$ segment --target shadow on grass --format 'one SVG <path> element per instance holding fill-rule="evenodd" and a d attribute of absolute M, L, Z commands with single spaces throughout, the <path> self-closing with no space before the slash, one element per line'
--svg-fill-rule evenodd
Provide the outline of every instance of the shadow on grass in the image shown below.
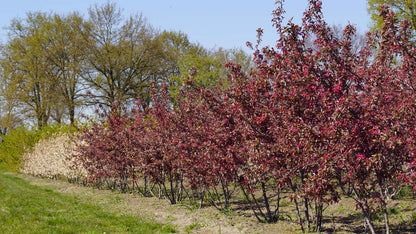
<path fill-rule="evenodd" d="M 357 213 L 346 215 L 348 216 L 332 216 L 334 217 L 325 216 L 323 222 L 323 228 L 322 232 L 327 233 L 336 233 L 341 232 L 341 233 L 345 232 L 350 233 L 370 233 L 370 231 L 364 227 L 364 222 L 361 213 Z M 402 222 L 398 224 L 390 224 L 390 229 L 391 233 L 416 233 L 416 223 Z M 383 220 L 378 220 L 375 225 L 375 229 L 376 233 L 385 233 L 385 228 Z"/>

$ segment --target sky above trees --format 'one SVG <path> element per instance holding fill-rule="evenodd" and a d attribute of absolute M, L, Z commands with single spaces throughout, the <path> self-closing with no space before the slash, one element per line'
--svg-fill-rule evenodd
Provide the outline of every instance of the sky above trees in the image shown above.
<path fill-rule="evenodd" d="M 274 1 L 228 0 L 197 1 L 189 0 L 116 0 L 117 5 L 123 9 L 125 14 L 128 15 L 141 12 L 148 20 L 150 24 L 162 30 L 168 30 L 181 31 L 189 35 L 191 40 L 200 43 L 206 48 L 221 47 L 228 48 L 241 47 L 245 49 L 245 43 L 249 41 L 254 42 L 256 38 L 256 29 L 260 27 L 264 29 L 264 40 L 263 45 L 270 45 L 275 43 L 276 37 L 271 22 L 271 13 L 274 8 Z M 3 2 L 0 11 L 0 41 L 4 43 L 7 39 L 7 31 L 5 27 L 9 26 L 12 18 L 25 18 L 27 12 L 39 11 L 46 12 L 66 13 L 78 10 L 82 14 L 87 15 L 88 8 L 96 3 L 100 4 L 106 2 L 98 0 L 74 0 L 70 1 L 56 0 L 16 0 Z M 357 26 L 359 32 L 365 32 L 371 19 L 367 13 L 367 1 L 360 0 L 342 1 L 323 0 L 323 8 L 325 19 L 329 24 L 344 25 L 349 22 Z M 286 0 L 285 6 L 287 18 L 294 17 L 294 21 L 298 23 L 302 17 L 302 13 L 307 5 L 307 0 Z"/>

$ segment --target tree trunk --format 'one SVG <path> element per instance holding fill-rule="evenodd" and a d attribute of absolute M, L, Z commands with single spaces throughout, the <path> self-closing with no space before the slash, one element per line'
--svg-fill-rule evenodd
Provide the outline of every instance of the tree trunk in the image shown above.
<path fill-rule="evenodd" d="M 274 217 L 272 217 L 272 214 L 270 208 L 269 200 L 267 196 L 265 184 L 264 182 L 261 183 L 262 189 L 262 193 L 264 201 L 267 214 L 267 219 L 269 223 L 274 222 Z"/>
<path fill-rule="evenodd" d="M 298 203 L 296 198 L 292 199 L 294 200 L 296 211 L 298 217 L 298 221 L 301 227 L 302 232 L 305 233 L 304 225 L 303 221 L 299 207 Z"/>
<path fill-rule="evenodd" d="M 310 224 L 309 209 L 309 202 L 308 198 L 304 198 L 304 203 L 305 209 L 304 214 L 305 212 L 305 219 L 307 226 L 307 227 L 310 232 Z"/>
<path fill-rule="evenodd" d="M 369 208 L 366 203 L 365 205 L 361 202 L 360 202 L 358 203 L 362 211 L 364 219 L 364 228 L 366 228 L 366 224 L 369 228 L 371 233 L 374 234 L 375 234 L 374 226 L 372 221 L 371 220 Z"/>
<path fill-rule="evenodd" d="M 366 224 L 367 224 L 369 228 L 371 233 L 373 234 L 377 234 L 376 233 L 374 229 L 374 226 L 369 216 L 369 214 L 367 214 L 364 216 L 364 220 Z"/>
<path fill-rule="evenodd" d="M 390 233 L 389 226 L 389 220 L 387 206 L 386 202 L 383 199 L 382 203 L 382 207 L 384 215 L 385 225 L 386 230 L 386 234 L 389 234 Z"/>
<path fill-rule="evenodd" d="M 72 126 L 74 126 L 75 122 L 75 108 L 74 106 L 70 106 L 69 110 L 69 114 L 70 124 Z"/>
<path fill-rule="evenodd" d="M 221 184 L 224 197 L 224 210 L 228 212 L 229 210 L 229 192 L 227 188 L 227 186 L 221 177 L 220 182 Z"/>
<path fill-rule="evenodd" d="M 312 220 L 314 225 L 313 230 L 315 232 L 321 232 L 322 225 L 323 211 L 323 202 L 319 199 L 315 199 L 314 216 L 315 217 L 311 217 Z M 313 214 L 312 212 L 311 214 Z M 312 210 L 312 207 L 311 208 Z"/>

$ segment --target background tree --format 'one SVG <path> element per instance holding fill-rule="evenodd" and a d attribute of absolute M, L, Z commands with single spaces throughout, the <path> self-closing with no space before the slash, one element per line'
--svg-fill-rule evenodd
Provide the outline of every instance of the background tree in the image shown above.
<path fill-rule="evenodd" d="M 194 45 L 185 55 L 181 57 L 178 66 L 181 72 L 180 75 L 172 77 L 173 81 L 174 79 L 178 85 L 182 85 L 184 80 L 191 76 L 194 78 L 196 85 L 206 87 L 211 86 L 217 84 L 223 75 L 222 70 L 223 64 L 217 59 L 209 54 L 208 50 L 199 45 Z"/>
<path fill-rule="evenodd" d="M 356 53 L 356 54 L 365 47 L 366 43 L 366 35 L 357 32 L 353 35 L 352 36 L 351 41 L 351 45 L 352 53 Z M 331 37 L 335 40 L 340 41 L 344 38 L 343 37 L 345 27 L 341 25 L 337 24 L 339 25 L 333 25 L 328 28 L 331 32 Z M 309 48 L 312 48 L 315 52 L 319 50 L 316 46 L 315 40 L 317 39 L 317 35 L 316 35 L 311 32 L 310 33 L 312 34 L 307 37 L 305 42 L 305 46 Z"/>
<path fill-rule="evenodd" d="M 165 54 L 171 59 L 164 64 L 169 65 L 169 71 L 168 73 L 169 77 L 168 82 L 170 91 L 173 97 L 177 96 L 178 91 L 183 84 L 185 80 L 192 76 L 195 80 L 196 84 L 200 86 L 208 86 L 217 84 L 223 75 L 220 74 L 224 65 L 206 49 L 197 43 L 192 43 L 186 34 L 179 32 L 171 32 L 165 31 L 159 36 L 163 39 L 164 50 Z"/>
<path fill-rule="evenodd" d="M 28 14 L 25 20 L 14 19 L 9 29 L 9 40 L 6 46 L 3 48 L 1 61 L 3 76 L 3 88 L 2 93 L 6 100 L 14 100 L 22 112 L 28 117 L 33 117 L 37 123 L 37 127 L 40 128 L 46 125 L 51 115 L 51 111 L 57 90 L 56 81 L 53 77 L 50 65 L 44 51 L 49 45 L 49 41 L 44 30 L 45 26 L 50 20 L 50 16 L 45 13 L 34 12 Z"/>
<path fill-rule="evenodd" d="M 22 116 L 19 115 L 18 112 L 15 107 L 14 100 L 6 100 L 2 97 L 0 97 L 0 98 L 4 99 L 0 101 L 0 114 L 1 112 L 0 119 L 0 135 L 5 135 L 7 134 L 12 130 L 16 128 L 21 125 L 22 125 L 23 121 Z"/>
<path fill-rule="evenodd" d="M 175 97 L 179 89 L 188 78 L 192 77 L 194 85 L 201 87 L 211 87 L 220 86 L 225 87 L 229 85 L 229 83 L 226 77 L 228 71 L 225 66 L 228 62 L 241 62 L 244 71 L 248 71 L 250 68 L 251 57 L 242 50 L 235 49 L 227 50 L 222 48 L 209 50 L 197 44 L 193 44 L 188 49 L 185 54 L 182 54 L 177 63 L 179 73 L 171 77 L 171 93 Z"/>
<path fill-rule="evenodd" d="M 385 5 L 389 6 L 392 11 L 395 12 L 395 16 L 400 20 L 408 20 L 410 23 L 414 31 L 416 28 L 416 0 L 368 0 L 368 11 L 370 15 L 373 22 L 373 29 L 381 29 L 384 24 L 383 17 L 379 13 L 379 8 L 381 5 Z"/>
<path fill-rule="evenodd" d="M 241 67 L 241 71 L 245 72 L 249 72 L 252 67 L 253 69 L 252 55 L 247 53 L 242 49 L 240 48 L 226 49 L 220 47 L 220 48 L 212 50 L 210 55 L 217 59 L 223 64 L 232 63 L 237 64 Z M 229 70 L 227 68 L 223 73 L 228 74 Z"/>
<path fill-rule="evenodd" d="M 158 36 L 161 41 L 163 46 L 163 50 L 166 55 L 168 59 L 166 62 L 167 76 L 169 77 L 176 76 L 180 75 L 181 71 L 178 65 L 180 61 L 180 59 L 188 53 L 194 45 L 189 39 L 187 35 L 182 32 L 168 31 L 164 31 Z M 169 85 L 172 85 L 171 79 L 168 82 Z"/>
<path fill-rule="evenodd" d="M 52 110 L 52 116 L 57 122 L 61 122 L 64 114 L 68 115 L 70 123 L 74 125 L 76 107 L 82 104 L 81 96 L 81 92 L 83 88 L 81 84 L 82 66 L 84 63 L 84 53 L 86 47 L 82 40 L 82 35 L 80 31 L 84 22 L 83 18 L 77 13 L 75 12 L 65 16 L 55 14 L 51 16 L 51 20 L 46 27 L 45 34 L 48 35 L 48 47 L 46 47 L 44 52 L 48 62 L 51 63 L 50 71 L 54 78 L 57 79 L 57 91 L 61 94 L 56 96 L 56 100 Z"/>
<path fill-rule="evenodd" d="M 91 95 L 93 99 L 88 101 L 93 104 L 102 104 L 110 109 L 115 101 L 127 102 L 138 98 L 148 100 L 150 93 L 148 88 L 151 81 L 157 81 L 162 75 L 159 66 L 162 61 L 164 56 L 161 45 L 159 40 L 156 40 L 156 32 L 149 26 L 141 15 L 134 15 L 124 20 L 121 10 L 117 8 L 115 3 L 108 3 L 100 6 L 96 5 L 89 9 L 89 19 L 83 30 L 84 42 L 87 46 L 85 51 L 86 57 L 86 63 L 84 79 L 88 87 L 91 88 Z"/>

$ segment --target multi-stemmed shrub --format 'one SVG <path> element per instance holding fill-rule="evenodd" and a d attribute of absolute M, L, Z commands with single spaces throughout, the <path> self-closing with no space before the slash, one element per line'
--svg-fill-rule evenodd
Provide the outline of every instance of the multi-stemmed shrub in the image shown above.
<path fill-rule="evenodd" d="M 122 190 L 127 189 L 128 184 L 134 182 L 136 171 L 136 160 L 132 155 L 134 151 L 133 149 L 134 145 L 129 144 L 135 140 L 130 140 L 132 132 L 127 129 L 131 120 L 130 116 L 120 114 L 120 109 L 115 108 L 108 113 L 104 113 L 106 116 L 105 120 L 92 123 L 90 127 L 83 129 L 77 141 L 76 151 L 73 155 L 77 164 L 83 167 L 87 170 L 89 183 L 90 182 L 100 185 L 103 183 L 114 189 L 118 188 Z"/>

